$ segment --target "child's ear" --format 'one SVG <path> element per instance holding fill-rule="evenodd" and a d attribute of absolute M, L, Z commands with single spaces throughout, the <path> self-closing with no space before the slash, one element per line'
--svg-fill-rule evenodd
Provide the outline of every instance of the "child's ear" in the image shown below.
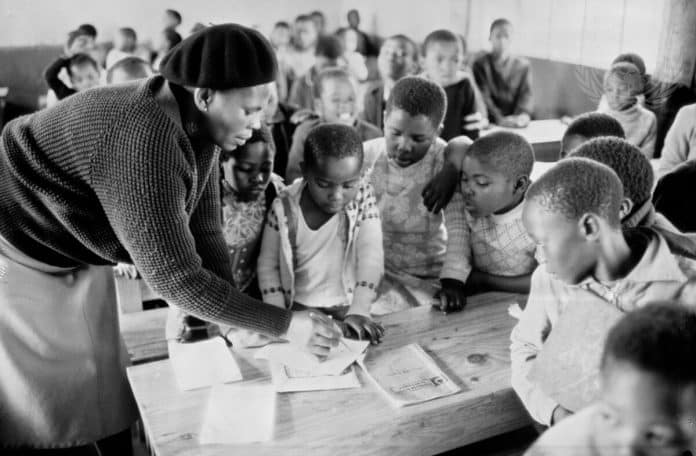
<path fill-rule="evenodd" d="M 211 103 L 215 92 L 211 89 L 205 88 L 196 88 L 194 91 L 194 102 L 197 108 L 201 111 L 206 112 L 210 103 Z"/>
<path fill-rule="evenodd" d="M 621 202 L 620 209 L 619 207 L 619 212 L 620 220 L 622 220 L 629 215 L 632 211 L 634 207 L 634 203 L 633 202 L 630 198 L 626 197 L 624 197 Z"/>
<path fill-rule="evenodd" d="M 518 176 L 513 189 L 514 193 L 524 195 L 526 192 L 530 184 L 529 176 L 524 175 Z"/>
<path fill-rule="evenodd" d="M 594 241 L 598 239 L 600 230 L 600 223 L 597 215 L 592 213 L 584 213 L 578 221 L 578 225 L 581 234 L 586 240 L 590 241 Z"/>

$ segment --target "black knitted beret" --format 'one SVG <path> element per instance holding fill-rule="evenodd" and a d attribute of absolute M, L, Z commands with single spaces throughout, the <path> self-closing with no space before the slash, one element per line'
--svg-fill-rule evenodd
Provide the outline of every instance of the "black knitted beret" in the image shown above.
<path fill-rule="evenodd" d="M 221 90 L 248 87 L 275 81 L 277 70 L 277 63 L 275 54 L 269 42 L 258 31 L 236 24 L 221 24 L 208 27 L 188 37 L 170 50 L 163 59 L 160 68 L 161 73 L 167 80 L 180 85 Z"/>

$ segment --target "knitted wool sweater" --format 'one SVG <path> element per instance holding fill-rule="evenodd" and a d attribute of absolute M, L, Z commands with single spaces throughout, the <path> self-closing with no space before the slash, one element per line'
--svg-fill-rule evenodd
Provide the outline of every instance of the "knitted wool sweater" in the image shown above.
<path fill-rule="evenodd" d="M 239 326 L 275 336 L 287 331 L 291 315 L 288 311 L 260 303 L 244 295 L 232 286 L 229 257 L 221 230 L 218 157 L 218 148 L 191 140 L 184 130 L 158 103 L 155 95 L 161 90 L 171 93 L 163 78 L 158 76 L 140 82 L 80 92 L 50 109 L 16 119 L 8 124 L 0 137 L 0 236 L 31 257 L 52 265 L 67 267 L 132 262 L 155 292 L 184 310 L 211 321 Z"/>

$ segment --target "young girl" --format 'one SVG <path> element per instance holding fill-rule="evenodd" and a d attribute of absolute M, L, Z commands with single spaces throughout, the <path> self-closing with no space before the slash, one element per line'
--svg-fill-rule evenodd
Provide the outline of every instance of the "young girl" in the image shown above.
<path fill-rule="evenodd" d="M 235 287 L 249 295 L 257 298 L 261 297 L 256 279 L 256 265 L 264 222 L 271 203 L 283 187 L 282 178 L 272 173 L 275 150 L 272 138 L 266 126 L 253 131 L 251 138 L 242 146 L 230 152 L 222 152 L 220 159 L 222 180 L 221 185 L 223 220 L 223 232 L 231 259 L 232 274 Z M 220 328 L 190 315 L 186 315 L 175 309 L 170 314 L 169 335 L 185 341 L 216 334 L 220 331 L 233 345 L 252 345 L 258 340 L 248 332 L 239 330 L 232 331 L 228 328 Z"/>
<path fill-rule="evenodd" d="M 395 84 L 388 98 L 385 111 L 384 137 L 365 142 L 366 165 L 365 170 L 375 190 L 375 194 L 382 219 L 385 257 L 385 277 L 380 288 L 380 298 L 373 308 L 372 313 L 381 314 L 430 303 L 439 289 L 439 275 L 443 264 L 446 248 L 446 233 L 442 208 L 430 213 L 423 201 L 423 193 L 429 183 L 442 169 L 445 163 L 444 150 L 447 144 L 438 136 L 446 109 L 446 96 L 443 89 L 436 83 L 420 77 L 404 77 Z"/>
<path fill-rule="evenodd" d="M 301 166 L 303 176 L 282 192 L 274 202 L 265 227 L 261 251 L 258 261 L 258 276 L 264 303 L 294 309 L 317 308 L 343 322 L 344 334 L 361 338 L 368 337 L 374 344 L 382 338 L 383 328 L 370 319 L 370 310 L 383 270 L 382 240 L 379 214 L 370 186 L 362 181 L 363 148 L 358 134 L 349 126 L 336 123 L 327 123 L 314 128 L 307 137 L 304 150 L 304 160 Z"/>

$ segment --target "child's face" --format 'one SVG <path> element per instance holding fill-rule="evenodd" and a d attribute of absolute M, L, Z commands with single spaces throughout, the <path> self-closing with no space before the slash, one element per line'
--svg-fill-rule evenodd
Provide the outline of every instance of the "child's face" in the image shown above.
<path fill-rule="evenodd" d="M 596 444 L 600 448 L 609 448 L 612 455 L 638 455 L 681 456 L 685 450 L 696 448 L 696 385 L 681 387 L 668 384 L 665 380 L 652 373 L 643 371 L 625 362 L 609 361 L 602 376 L 602 398 L 600 402 L 600 414 L 595 425 Z"/>
<path fill-rule="evenodd" d="M 384 132 L 388 157 L 401 167 L 407 167 L 421 160 L 426 154 L 438 135 L 438 129 L 433 124 L 432 120 L 422 114 L 414 116 L 402 109 L 394 108 L 387 115 L 385 119 Z"/>
<path fill-rule="evenodd" d="M 247 138 L 251 136 L 251 130 L 260 128 L 263 111 L 270 95 L 268 85 L 264 84 L 252 87 L 213 92 L 207 105 L 207 110 L 202 113 L 207 120 L 209 133 L 215 143 L 225 150 L 232 150 L 244 144 Z"/>
<path fill-rule="evenodd" d="M 91 54 L 94 50 L 95 46 L 94 38 L 86 35 L 81 35 L 74 39 L 70 46 L 67 50 L 67 55 L 73 55 L 79 53 Z"/>
<path fill-rule="evenodd" d="M 311 47 L 315 44 L 318 37 L 318 33 L 315 25 L 313 21 L 309 20 L 307 21 L 300 21 L 295 24 L 295 31 L 297 43 L 301 49 L 307 49 Z"/>
<path fill-rule="evenodd" d="M 397 80 L 404 76 L 412 73 L 415 66 L 415 61 L 407 43 L 397 39 L 389 39 L 382 45 L 378 56 L 377 63 L 379 71 L 383 78 L 389 78 L 393 80 Z"/>
<path fill-rule="evenodd" d="M 521 199 L 525 189 L 516 190 L 515 182 L 489 164 L 482 162 L 473 156 L 467 155 L 464 159 L 462 168 L 461 190 L 464 197 L 467 211 L 473 216 L 480 217 L 496 213 L 512 205 Z"/>
<path fill-rule="evenodd" d="M 77 65 L 72 65 L 70 69 L 71 71 L 71 83 L 74 89 L 79 92 L 99 85 L 99 74 L 95 67 L 88 63 Z"/>
<path fill-rule="evenodd" d="M 356 96 L 355 89 L 351 83 L 343 79 L 326 79 L 323 84 L 321 97 L 318 101 L 316 108 L 326 122 L 338 122 L 352 127 L 355 123 L 356 117 Z"/>
<path fill-rule="evenodd" d="M 561 157 L 565 157 L 569 155 L 572 151 L 581 145 L 588 141 L 588 139 L 581 135 L 570 134 L 563 137 L 561 143 Z"/>
<path fill-rule="evenodd" d="M 341 211 L 356 197 L 359 187 L 361 167 L 358 157 L 353 156 L 341 158 L 327 157 L 308 169 L 303 166 L 303 173 L 311 198 L 320 210 L 327 214 L 332 215 Z"/>
<path fill-rule="evenodd" d="M 122 33 L 117 33 L 114 40 L 114 47 L 119 50 L 125 51 L 131 48 L 133 44 L 132 39 L 128 36 L 127 36 Z"/>
<path fill-rule="evenodd" d="M 489 39 L 492 49 L 493 54 L 500 56 L 504 56 L 508 54 L 510 49 L 512 31 L 510 26 L 506 25 L 502 25 L 494 28 L 491 32 Z"/>
<path fill-rule="evenodd" d="M 275 27 L 271 34 L 271 41 L 273 45 L 277 48 L 288 46 L 290 42 L 290 30 L 285 27 Z"/>
<path fill-rule="evenodd" d="M 236 158 L 232 158 L 222 163 L 224 178 L 232 187 L 236 189 L 242 199 L 250 201 L 259 197 L 266 189 L 269 183 L 273 167 L 273 154 L 267 144 L 261 141 L 258 141 L 250 144 L 246 143 L 238 152 Z"/>
<path fill-rule="evenodd" d="M 453 84 L 456 80 L 462 57 L 458 44 L 451 42 L 431 42 L 425 51 L 423 62 L 424 70 L 430 79 L 443 86 Z"/>
<path fill-rule="evenodd" d="M 596 253 L 592 245 L 583 235 L 578 221 L 569 220 L 562 213 L 550 211 L 538 202 L 537 198 L 524 200 L 522 219 L 527 232 L 537 245 L 537 252 L 541 254 L 540 263 L 544 264 L 548 273 L 569 284 L 578 284 L 590 274 L 596 262 Z"/>
<path fill-rule="evenodd" d="M 165 11 L 163 18 L 163 24 L 164 28 L 176 28 L 179 24 L 178 19 L 174 16 L 166 12 Z"/>
<path fill-rule="evenodd" d="M 636 102 L 635 89 L 632 84 L 622 81 L 617 75 L 610 75 L 607 79 L 604 85 L 605 94 L 609 107 L 614 110 L 620 111 L 630 107 Z"/>

